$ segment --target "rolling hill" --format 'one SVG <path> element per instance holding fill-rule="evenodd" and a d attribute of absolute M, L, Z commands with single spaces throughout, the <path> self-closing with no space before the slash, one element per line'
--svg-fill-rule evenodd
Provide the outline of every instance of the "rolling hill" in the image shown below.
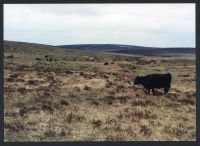
<path fill-rule="evenodd" d="M 86 50 L 110 52 L 119 53 L 129 54 L 144 55 L 150 55 L 154 56 L 158 55 L 162 55 L 177 54 L 175 55 L 188 53 L 191 54 L 195 54 L 195 48 L 166 48 L 148 47 L 138 46 L 126 45 L 108 44 L 80 44 L 76 45 L 67 45 L 57 46 L 60 47 L 68 49 L 71 49 Z"/>
<path fill-rule="evenodd" d="M 195 59 L 186 59 L 182 56 L 148 56 L 106 52 L 102 51 L 97 51 L 69 49 L 46 45 L 21 42 L 4 41 L 3 75 L 4 79 L 4 142 L 33 142 L 37 141 L 41 142 L 80 141 L 149 141 L 153 140 L 158 141 L 196 141 L 196 73 Z M 155 73 L 167 73 L 169 71 L 172 75 L 171 87 L 169 93 L 164 93 L 163 89 L 155 89 L 156 93 L 154 94 L 146 92 L 142 85 L 135 85 L 133 81 L 137 76 L 142 76 Z M 95 60 L 88 60 L 91 56 Z M 189 54 L 184 55 L 189 57 Z"/>

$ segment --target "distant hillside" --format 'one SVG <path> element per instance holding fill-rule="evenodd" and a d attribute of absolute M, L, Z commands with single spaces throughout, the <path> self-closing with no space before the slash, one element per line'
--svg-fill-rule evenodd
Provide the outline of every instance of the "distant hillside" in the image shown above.
<path fill-rule="evenodd" d="M 144 55 L 149 56 L 157 56 L 155 55 L 163 56 L 170 55 L 191 54 L 195 55 L 195 48 L 157 48 L 149 47 L 135 46 L 127 45 L 107 44 L 92 44 L 72 45 L 54 46 L 48 45 L 31 43 L 23 42 L 8 41 L 4 41 L 4 52 L 15 52 L 34 53 L 39 52 L 57 54 L 63 54 L 67 53 L 68 55 L 70 54 L 71 56 L 76 55 L 74 56 L 81 55 L 86 55 L 91 54 L 91 56 L 96 56 L 100 53 L 101 55 L 99 56 L 103 57 L 106 53 L 102 54 L 103 52 L 108 52 L 126 54 Z M 95 52 L 98 51 L 98 53 Z"/>
<path fill-rule="evenodd" d="M 195 52 L 195 48 L 167 48 L 147 47 L 137 46 L 125 45 L 107 44 L 81 44 L 79 45 L 63 45 L 58 47 L 60 47 L 68 49 L 88 50 L 97 51 L 111 52 L 118 53 L 130 54 L 145 55 L 161 55 L 178 54 L 183 54 L 187 53 L 194 54 Z"/>
<path fill-rule="evenodd" d="M 58 47 L 61 47 L 66 48 L 71 49 L 69 48 L 74 49 L 89 50 L 104 51 L 112 51 L 127 50 L 142 49 L 149 49 L 152 47 L 145 47 L 137 46 L 125 45 L 109 44 L 78 44 L 76 45 L 63 45 Z"/>
<path fill-rule="evenodd" d="M 71 49 L 67 49 L 59 47 L 49 45 L 32 43 L 25 42 L 9 41 L 4 41 L 4 53 L 20 54 L 20 55 L 24 54 L 24 57 L 32 58 L 36 58 L 36 56 L 39 58 L 44 58 L 44 56 L 48 55 L 48 56 L 56 58 L 57 60 L 68 61 L 86 61 L 91 60 L 91 58 L 96 61 L 111 60 L 135 60 L 136 57 L 128 56 L 120 54 L 106 52 L 100 51 L 97 52 L 96 50 L 92 51 L 91 50 Z"/>
<path fill-rule="evenodd" d="M 49 45 L 41 44 L 31 43 L 25 42 L 9 41 L 4 41 L 4 52 L 25 52 L 23 53 L 30 52 L 37 52 L 37 51 L 41 52 L 56 51 L 55 49 L 63 50 L 63 48 L 61 48 Z"/>
<path fill-rule="evenodd" d="M 145 55 L 153 56 L 158 55 L 172 55 L 187 54 L 195 54 L 195 48 L 158 48 L 160 49 L 156 48 L 158 49 L 153 48 L 145 49 L 142 48 L 142 49 L 125 50 L 119 50 L 113 51 L 111 52 L 119 53 L 130 54 Z"/>

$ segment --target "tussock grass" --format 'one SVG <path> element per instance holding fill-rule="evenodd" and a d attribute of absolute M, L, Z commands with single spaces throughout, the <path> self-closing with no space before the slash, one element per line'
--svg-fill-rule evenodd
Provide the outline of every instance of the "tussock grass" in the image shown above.
<path fill-rule="evenodd" d="M 5 56 L 13 55 L 14 57 L 4 59 L 4 124 L 4 136 L 5 141 L 106 141 L 138 141 L 161 140 L 181 140 L 192 141 L 196 140 L 196 102 L 195 79 L 195 62 L 191 60 L 179 60 L 175 58 L 143 57 L 131 57 L 115 55 L 111 54 L 58 49 L 50 48 L 46 45 L 42 50 L 41 46 L 19 44 L 5 44 Z M 173 78 L 171 90 L 168 94 L 164 94 L 162 89 L 157 90 L 157 96 L 148 95 L 141 86 L 134 86 L 132 79 L 138 75 L 146 75 L 152 73 L 165 73 L 170 72 Z M 96 57 L 96 61 L 91 61 L 83 60 L 81 56 L 92 56 Z M 45 61 L 45 55 L 52 57 L 53 61 Z M 9 49 L 13 45 L 18 49 Z M 104 66 L 104 62 L 109 62 L 109 65 Z M 35 59 L 36 57 L 43 59 L 40 61 Z"/>

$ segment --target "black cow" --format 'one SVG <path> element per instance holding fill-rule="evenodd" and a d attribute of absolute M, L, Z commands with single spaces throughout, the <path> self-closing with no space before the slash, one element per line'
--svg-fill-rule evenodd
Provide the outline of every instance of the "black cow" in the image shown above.
<path fill-rule="evenodd" d="M 43 59 L 39 58 L 35 58 L 36 60 L 41 61 Z"/>
<path fill-rule="evenodd" d="M 109 63 L 107 62 L 105 62 L 104 65 L 109 65 Z"/>
<path fill-rule="evenodd" d="M 10 56 L 5 57 L 9 59 L 14 58 L 14 55 L 10 55 Z"/>
<path fill-rule="evenodd" d="M 169 73 L 165 74 L 153 74 L 145 76 L 140 76 L 142 77 L 137 76 L 134 81 L 134 85 L 142 84 L 145 89 L 147 89 L 149 94 L 150 94 L 150 93 L 151 88 L 153 93 L 155 96 L 155 90 L 153 89 L 158 88 L 156 89 L 164 88 L 164 93 L 167 93 L 169 90 L 171 86 L 171 83 L 172 75 Z"/>

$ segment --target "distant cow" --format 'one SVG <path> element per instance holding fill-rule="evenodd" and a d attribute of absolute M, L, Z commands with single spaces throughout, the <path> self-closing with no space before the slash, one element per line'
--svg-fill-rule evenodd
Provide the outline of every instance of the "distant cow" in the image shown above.
<path fill-rule="evenodd" d="M 104 65 L 109 65 L 109 63 L 107 62 L 105 62 Z"/>
<path fill-rule="evenodd" d="M 49 60 L 47 57 L 46 61 L 50 61 L 51 63 L 52 59 L 53 58 L 49 58 Z"/>
<path fill-rule="evenodd" d="M 114 64 L 114 61 L 112 61 L 111 64 Z"/>
<path fill-rule="evenodd" d="M 9 59 L 14 58 L 14 55 L 10 55 L 10 56 L 5 57 Z"/>
<path fill-rule="evenodd" d="M 154 89 L 157 88 L 157 89 L 164 88 L 164 93 L 167 93 L 169 90 L 171 86 L 171 83 L 172 75 L 169 73 L 165 74 L 153 74 L 145 76 L 140 76 L 142 77 L 137 76 L 134 81 L 134 85 L 142 84 L 145 89 L 147 89 L 149 94 L 150 94 L 150 93 L 151 88 L 153 93 L 155 96 L 155 92 Z"/>
<path fill-rule="evenodd" d="M 43 59 L 39 58 L 35 58 L 36 60 L 41 61 Z"/>

